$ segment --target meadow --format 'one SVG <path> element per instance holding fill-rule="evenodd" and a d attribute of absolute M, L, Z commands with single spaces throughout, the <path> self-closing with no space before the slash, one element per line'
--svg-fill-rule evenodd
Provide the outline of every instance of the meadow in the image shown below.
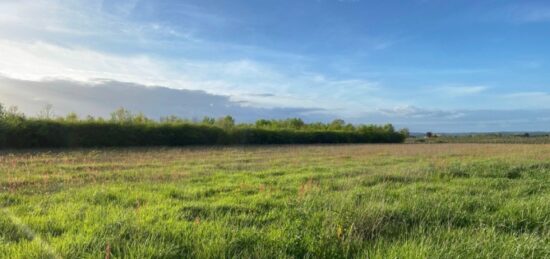
<path fill-rule="evenodd" d="M 433 144 L 450 143 L 467 143 L 490 144 L 550 144 L 550 137 L 548 134 L 544 134 L 525 136 L 517 134 L 511 134 L 507 135 L 486 133 L 488 134 L 459 135 L 457 136 L 447 135 L 430 138 L 420 137 L 413 137 L 406 139 L 405 143 L 415 144 L 416 143 L 429 143 Z"/>
<path fill-rule="evenodd" d="M 0 258 L 449 258 L 550 258 L 550 145 L 500 144 L 354 144 L 350 145 L 311 145 L 160 148 L 134 148 L 5 150 L 0 152 Z"/>

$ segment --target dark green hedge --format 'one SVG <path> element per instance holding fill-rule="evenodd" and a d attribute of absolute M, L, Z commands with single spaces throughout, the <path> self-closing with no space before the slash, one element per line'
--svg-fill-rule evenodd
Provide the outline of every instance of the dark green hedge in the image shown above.
<path fill-rule="evenodd" d="M 404 141 L 405 136 L 397 132 L 380 127 L 372 127 L 363 130 L 347 131 L 310 131 L 261 129 L 252 127 L 238 127 L 227 129 L 197 124 L 181 124 L 160 123 L 138 124 L 124 124 L 109 122 L 64 122 L 49 120 L 24 119 L 17 121 L 0 121 L 0 148 L 68 147 L 104 147 L 127 146 L 176 146 L 199 145 L 236 145 L 259 144 L 303 144 L 326 143 L 399 143 Z"/>

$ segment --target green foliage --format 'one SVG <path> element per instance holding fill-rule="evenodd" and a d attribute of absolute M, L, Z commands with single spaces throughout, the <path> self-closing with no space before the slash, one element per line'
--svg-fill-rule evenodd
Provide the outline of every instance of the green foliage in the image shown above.
<path fill-rule="evenodd" d="M 0 122 L 5 122 L 3 123 L 10 122 L 15 122 L 20 121 L 25 119 L 25 115 L 17 109 L 19 108 L 15 106 L 10 106 L 10 107 L 6 109 L 1 103 L 0 105 Z"/>
<path fill-rule="evenodd" d="M 345 125 L 345 121 L 340 119 L 336 119 L 330 123 L 329 128 L 333 130 L 340 130 L 344 129 Z"/>
<path fill-rule="evenodd" d="M 215 125 L 219 127 L 227 130 L 233 128 L 235 125 L 235 120 L 230 116 L 226 116 L 221 118 L 220 117 L 217 121 L 216 119 Z"/>
<path fill-rule="evenodd" d="M 161 117 L 160 120 L 161 123 L 181 124 L 182 123 L 190 123 L 190 121 L 186 119 L 181 118 L 174 115 L 170 115 L 172 116 Z M 148 122 L 152 122 L 152 120 L 147 120 Z"/>
<path fill-rule="evenodd" d="M 173 146 L 196 145 L 235 145 L 258 144 L 302 144 L 325 143 L 398 143 L 404 141 L 404 136 L 399 133 L 387 131 L 383 128 L 372 127 L 365 131 L 308 131 L 282 130 L 272 130 L 247 127 L 231 127 L 232 124 L 223 124 L 219 127 L 198 124 L 148 123 L 131 123 L 87 121 L 70 122 L 66 121 L 26 119 L 13 123 L 4 123 L 0 133 L 0 147 L 7 148 L 62 147 L 89 147 L 112 146 Z"/>
<path fill-rule="evenodd" d="M 199 123 L 194 122 L 174 116 L 164 117 L 158 122 L 150 119 L 141 113 L 135 114 L 123 108 L 118 109 L 112 113 L 110 120 L 106 121 L 101 118 L 88 117 L 82 121 L 74 112 L 56 119 L 51 118 L 51 108 L 38 118 L 26 118 L 15 111 L 6 113 L 0 126 L 0 148 L 66 147 L 138 146 L 174 146 L 197 145 L 236 145 L 259 144 L 302 144 L 325 143 L 396 143 L 403 142 L 406 136 L 395 131 L 391 125 L 378 126 L 372 125 L 363 125 L 359 126 L 347 125 L 340 120 L 327 124 L 318 123 L 308 124 L 297 118 L 282 120 L 259 120 L 254 125 L 242 124 L 236 124 L 232 116 L 227 116 L 217 119 L 206 117 Z"/>
<path fill-rule="evenodd" d="M 65 121 L 70 122 L 77 122 L 79 119 L 77 114 L 73 112 L 72 112 L 68 114 L 67 114 L 65 118 Z"/>
<path fill-rule="evenodd" d="M 207 116 L 203 118 L 202 123 L 202 124 L 209 125 L 213 126 L 215 124 L 216 120 L 217 119 L 213 118 Z"/>
<path fill-rule="evenodd" d="M 111 122 L 119 123 L 124 124 L 128 124 L 132 122 L 133 120 L 133 116 L 131 112 L 121 107 L 122 108 L 120 108 L 116 110 L 111 113 Z"/>
<path fill-rule="evenodd" d="M 398 131 L 404 136 L 407 138 L 411 136 L 410 135 L 409 129 L 405 128 L 401 129 Z"/>

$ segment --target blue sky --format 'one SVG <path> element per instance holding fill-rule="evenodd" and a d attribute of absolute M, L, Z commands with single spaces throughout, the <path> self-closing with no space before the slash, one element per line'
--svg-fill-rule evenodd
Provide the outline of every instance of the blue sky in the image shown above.
<path fill-rule="evenodd" d="M 366 1 L 362 0 L 242 1 L 166 1 L 136 0 L 107 1 L 29 0 L 16 1 L 0 0 L 0 74 L 4 79 L 0 89 L 0 102 L 17 106 L 29 113 L 36 113 L 39 106 L 49 101 L 47 96 L 57 96 L 54 105 L 60 113 L 71 111 L 104 115 L 103 105 L 90 105 L 85 111 L 67 101 L 82 98 L 90 102 L 94 97 L 78 96 L 78 90 L 66 95 L 51 87 L 51 82 L 73 83 L 75 87 L 113 86 L 113 82 L 138 86 L 171 88 L 175 90 L 201 90 L 207 94 L 224 97 L 224 106 L 229 102 L 242 108 L 226 110 L 236 117 L 251 121 L 255 116 L 271 117 L 300 116 L 308 120 L 328 120 L 339 118 L 358 123 L 378 123 L 391 122 L 414 131 L 483 131 L 550 130 L 550 75 L 548 62 L 550 55 L 550 3 L 543 1 Z M 173 106 L 151 110 L 136 103 L 132 107 L 155 116 L 178 113 Z M 49 92 L 23 91 L 24 86 L 43 82 Z M 197 116 L 205 114 L 204 106 L 184 106 Z M 223 113 L 223 105 L 217 113 Z"/>

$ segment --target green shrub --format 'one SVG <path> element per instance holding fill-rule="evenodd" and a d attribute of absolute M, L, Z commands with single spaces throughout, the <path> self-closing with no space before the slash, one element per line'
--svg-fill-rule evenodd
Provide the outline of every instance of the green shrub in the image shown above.
<path fill-rule="evenodd" d="M 346 131 L 312 130 L 266 129 L 244 126 L 232 128 L 224 128 L 200 124 L 178 123 L 129 123 L 85 121 L 60 121 L 37 119 L 23 119 L 11 121 L 0 121 L 0 148 L 71 147 L 137 146 L 174 146 L 203 145 L 294 144 L 338 143 L 398 143 L 403 141 L 405 137 L 403 134 L 377 127 L 372 127 L 367 130 Z"/>
<path fill-rule="evenodd" d="M 207 117 L 201 122 L 194 122 L 174 116 L 165 117 L 158 121 L 147 118 L 142 113 L 136 114 L 121 108 L 111 114 L 111 120 L 89 117 L 80 120 L 75 113 L 55 119 L 47 117 L 35 118 L 28 118 L 13 108 L 6 112 L 0 105 L 0 148 L 103 147 L 134 146 L 176 146 L 199 145 L 252 145 L 275 144 L 309 144 L 332 143 L 402 143 L 407 136 L 402 132 L 395 131 L 391 124 L 381 126 L 371 125 L 354 126 L 341 120 L 336 120 L 329 124 L 317 123 L 308 124 L 297 118 L 282 120 L 260 120 L 253 124 L 236 124 L 232 117 L 228 116 L 217 119 Z"/>

